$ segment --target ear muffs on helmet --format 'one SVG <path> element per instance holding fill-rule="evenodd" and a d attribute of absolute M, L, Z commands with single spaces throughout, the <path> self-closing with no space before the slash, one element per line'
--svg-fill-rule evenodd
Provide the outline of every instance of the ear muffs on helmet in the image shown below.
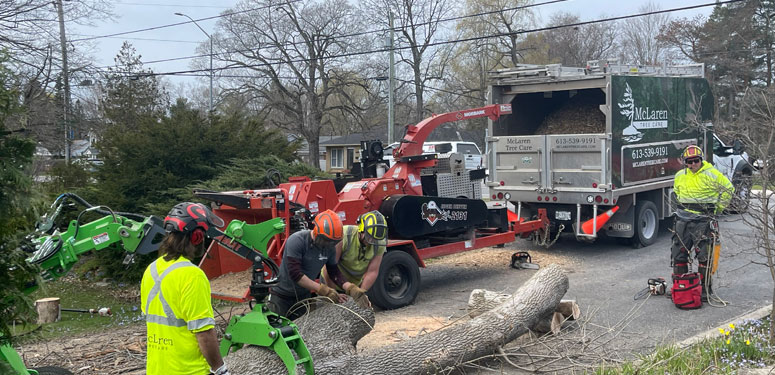
<path fill-rule="evenodd" d="M 225 225 L 223 220 L 217 216 L 205 205 L 199 203 L 183 202 L 174 206 L 165 218 L 164 223 L 164 228 L 170 232 L 179 232 L 189 234 L 190 238 L 192 244 L 197 245 L 203 242 L 207 230 L 212 226 L 217 227 L 221 227 Z"/>

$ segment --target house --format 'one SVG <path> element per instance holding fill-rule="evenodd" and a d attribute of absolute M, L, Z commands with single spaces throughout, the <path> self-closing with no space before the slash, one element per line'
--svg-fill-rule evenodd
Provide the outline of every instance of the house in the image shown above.
<path fill-rule="evenodd" d="M 299 136 L 290 133 L 287 137 L 288 142 L 293 142 L 300 139 L 301 143 L 300 148 L 296 151 L 296 155 L 298 156 L 300 160 L 304 161 L 305 163 L 309 163 L 310 159 L 309 154 L 309 146 L 307 141 L 303 138 Z M 325 170 L 325 150 L 321 143 L 338 137 L 336 136 L 319 136 L 319 167 L 321 170 Z"/>
<path fill-rule="evenodd" d="M 360 162 L 360 142 L 367 140 L 383 140 L 384 146 L 387 146 L 387 141 L 386 130 L 374 130 L 362 133 L 354 133 L 344 136 L 332 139 L 321 143 L 321 149 L 325 149 L 326 158 L 324 171 L 332 173 L 340 172 L 345 173 L 350 171 L 354 163 Z M 433 130 L 426 141 L 467 141 L 479 144 L 484 137 L 484 130 L 481 130 L 482 136 L 477 136 L 479 131 L 461 130 L 452 125 L 444 124 Z M 398 134 L 395 139 L 399 139 L 402 135 Z"/>

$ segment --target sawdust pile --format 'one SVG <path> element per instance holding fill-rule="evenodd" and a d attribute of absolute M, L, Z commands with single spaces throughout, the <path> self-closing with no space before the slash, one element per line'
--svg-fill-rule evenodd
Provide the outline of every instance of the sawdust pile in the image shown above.
<path fill-rule="evenodd" d="M 250 269 L 240 272 L 224 274 L 214 279 L 210 280 L 211 288 L 211 292 L 214 294 L 238 298 L 242 298 L 248 290 L 251 282 L 252 270 Z"/>
<path fill-rule="evenodd" d="M 390 311 L 383 311 L 376 315 L 376 322 L 373 330 L 359 340 L 357 345 L 358 351 L 362 351 L 381 347 L 408 340 L 414 337 L 429 333 L 457 323 L 456 321 L 451 321 L 444 317 L 415 315 L 407 316 L 406 311 L 396 310 Z"/>
<path fill-rule="evenodd" d="M 596 98 L 586 95 L 576 95 L 557 109 L 546 117 L 540 126 L 536 129 L 535 134 L 587 134 L 604 133 L 606 125 L 605 120 L 605 115 L 600 111 L 599 107 L 600 103 Z"/>

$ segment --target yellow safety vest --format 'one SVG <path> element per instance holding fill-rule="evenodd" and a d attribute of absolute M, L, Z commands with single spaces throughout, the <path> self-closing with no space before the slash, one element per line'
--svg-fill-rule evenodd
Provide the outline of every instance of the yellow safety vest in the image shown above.
<path fill-rule="evenodd" d="M 209 374 L 209 365 L 200 350 L 195 333 L 213 329 L 215 323 L 211 301 L 209 281 L 203 271 L 185 258 L 181 257 L 169 262 L 161 258 L 150 264 L 144 273 L 141 285 L 141 306 L 147 325 L 147 375 L 154 375 L 202 375 Z"/>
<path fill-rule="evenodd" d="M 370 261 L 375 257 L 384 253 L 387 247 L 383 245 L 379 246 L 369 245 L 365 245 L 361 250 L 361 244 L 358 237 L 358 230 L 357 226 L 347 225 L 344 227 L 342 243 L 342 252 L 341 257 L 337 264 L 338 268 L 349 282 L 360 285 L 364 275 L 368 268 Z"/>
<path fill-rule="evenodd" d="M 715 204 L 718 213 L 727 206 L 735 189 L 727 178 L 710 164 L 704 160 L 702 167 L 694 174 L 689 168 L 685 168 L 676 173 L 674 180 L 674 191 L 679 202 L 685 204 Z M 695 210 L 687 209 L 688 212 L 701 213 Z"/>

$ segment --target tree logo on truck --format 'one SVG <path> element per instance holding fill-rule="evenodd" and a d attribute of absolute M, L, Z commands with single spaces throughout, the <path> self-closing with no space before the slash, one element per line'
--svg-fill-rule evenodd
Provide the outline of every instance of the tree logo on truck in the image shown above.
<path fill-rule="evenodd" d="M 628 83 L 625 83 L 626 87 L 622 99 L 618 105 L 621 110 L 620 114 L 624 116 L 630 121 L 630 125 L 621 131 L 623 138 L 626 142 L 631 143 L 640 141 L 643 137 L 643 130 L 654 129 L 666 129 L 668 126 L 668 110 L 655 110 L 648 107 L 642 107 L 636 106 L 632 90 Z"/>

